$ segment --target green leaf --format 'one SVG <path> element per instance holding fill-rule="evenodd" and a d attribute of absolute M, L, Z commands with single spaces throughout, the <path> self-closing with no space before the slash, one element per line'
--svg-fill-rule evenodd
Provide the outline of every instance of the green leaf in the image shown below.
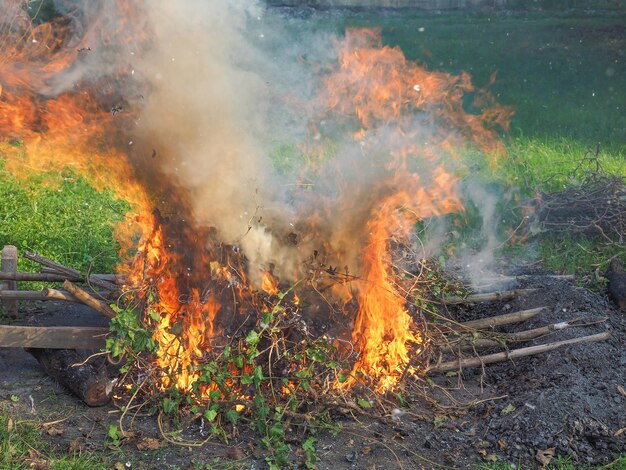
<path fill-rule="evenodd" d="M 119 432 L 117 427 L 115 424 L 111 424 L 108 429 L 107 436 L 115 443 L 119 442 L 120 438 Z"/>
<path fill-rule="evenodd" d="M 500 414 L 504 416 L 516 410 L 515 405 L 509 404 L 501 410 Z"/>
<path fill-rule="evenodd" d="M 245 341 L 249 344 L 249 345 L 254 346 L 259 343 L 259 339 L 260 339 L 258 334 L 256 331 L 252 330 L 248 334 Z"/>
<path fill-rule="evenodd" d="M 281 425 L 279 424 L 274 424 L 269 430 L 269 436 L 272 438 L 280 438 L 284 437 L 284 431 Z"/>
<path fill-rule="evenodd" d="M 252 377 L 254 382 L 256 386 L 259 386 L 263 379 L 263 374 L 261 366 L 258 366 L 254 369 Z"/>
<path fill-rule="evenodd" d="M 214 421 L 218 414 L 218 410 L 208 409 L 204 411 L 203 417 L 206 419 L 210 422 Z"/>
<path fill-rule="evenodd" d="M 356 400 L 357 404 L 363 408 L 367 409 L 372 408 L 372 404 L 368 400 L 357 397 Z"/>
<path fill-rule="evenodd" d="M 237 422 L 239 418 L 239 413 L 235 410 L 229 410 L 225 415 L 226 418 L 231 424 L 235 425 Z"/>
<path fill-rule="evenodd" d="M 167 414 L 168 414 L 174 411 L 178 408 L 178 402 L 167 397 L 166 396 L 163 400 L 163 411 Z"/>

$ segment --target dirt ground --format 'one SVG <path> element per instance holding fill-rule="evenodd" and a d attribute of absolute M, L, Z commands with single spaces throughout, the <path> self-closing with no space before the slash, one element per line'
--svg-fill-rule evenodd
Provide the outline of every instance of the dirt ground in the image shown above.
<path fill-rule="evenodd" d="M 626 450 L 626 413 L 626 316 L 613 307 L 605 296 L 575 286 L 572 282 L 542 276 L 517 282 L 514 287 L 537 287 L 537 291 L 507 302 L 494 302 L 451 308 L 449 314 L 460 321 L 542 306 L 548 307 L 538 317 L 508 329 L 516 331 L 562 321 L 578 319 L 590 325 L 556 332 L 547 337 L 523 344 L 527 346 L 607 331 L 612 332 L 609 341 L 568 346 L 551 352 L 463 371 L 461 375 L 451 374 L 435 377 L 427 392 L 440 403 L 435 407 L 422 397 L 407 397 L 409 407 L 396 415 L 379 418 L 336 414 L 335 423 L 342 425 L 339 433 L 324 432 L 317 435 L 318 469 L 471 468 L 482 462 L 503 461 L 525 468 L 540 467 L 539 459 L 555 455 L 566 456 L 579 465 L 608 463 Z M 59 422 L 45 428 L 44 436 L 58 450 L 81 449 L 100 451 L 108 448 L 106 436 L 110 424 L 118 424 L 120 409 L 113 405 L 100 408 L 88 408 L 43 373 L 38 363 L 26 352 L 16 349 L 0 349 L 0 359 L 3 369 L 0 379 L 0 399 L 13 415 L 38 423 Z M 196 468 L 210 463 L 215 468 L 266 468 L 263 449 L 253 435 L 245 432 L 227 443 L 212 440 L 201 447 L 167 445 L 155 450 L 139 450 L 146 437 L 162 440 L 154 416 L 138 416 L 131 426 L 135 436 L 110 452 L 112 465 L 118 462 L 129 468 Z M 30 321 L 54 324 L 98 324 L 101 320 L 86 308 L 50 303 L 27 311 Z M 192 423 L 181 433 L 187 440 L 196 441 L 206 438 L 206 429 L 199 423 Z M 293 468 L 302 467 L 302 458 L 298 453 L 299 430 L 293 429 Z M 527 268 L 523 274 L 544 274 Z"/>

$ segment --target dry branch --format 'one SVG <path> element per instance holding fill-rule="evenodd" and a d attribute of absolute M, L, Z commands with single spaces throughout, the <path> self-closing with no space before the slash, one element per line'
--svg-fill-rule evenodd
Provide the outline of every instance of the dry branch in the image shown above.
<path fill-rule="evenodd" d="M 477 367 L 486 364 L 494 363 L 547 352 L 554 350 L 563 346 L 581 343 L 603 341 L 611 337 L 608 331 L 603 333 L 587 336 L 561 341 L 496 353 L 484 356 L 471 357 L 459 359 L 438 364 L 428 369 L 428 373 L 441 373 L 451 371 L 460 370 L 464 368 Z"/>
<path fill-rule="evenodd" d="M 53 269 L 72 278 L 83 278 L 87 283 L 92 284 L 111 291 L 117 290 L 117 286 L 110 282 L 104 280 L 93 275 L 83 276 L 80 271 L 68 267 L 37 254 L 26 251 L 23 256 L 26 258 Z"/>
<path fill-rule="evenodd" d="M 70 282 L 66 280 L 63 284 L 63 287 L 72 295 L 81 302 L 97 311 L 103 315 L 109 318 L 114 318 L 116 314 L 106 303 L 99 300 L 95 298 L 91 295 L 82 289 L 81 289 Z"/>
<path fill-rule="evenodd" d="M 46 288 L 39 291 L 32 291 L 12 290 L 0 291 L 0 299 L 5 300 L 62 300 L 76 302 L 80 301 L 67 292 L 55 289 L 46 289 Z"/>
<path fill-rule="evenodd" d="M 541 313 L 546 307 L 539 307 L 537 308 L 519 311 L 501 315 L 449 325 L 453 330 L 468 329 L 476 330 L 490 328 L 515 323 L 519 323 L 529 319 Z"/>
<path fill-rule="evenodd" d="M 84 278 L 80 277 L 72 277 L 52 269 L 53 272 L 32 273 L 18 272 L 7 273 L 5 272 L 0 272 L 0 281 L 8 280 L 17 281 L 63 282 L 64 280 L 68 280 L 72 282 L 84 282 Z M 106 281 L 114 282 L 117 284 L 124 284 L 125 278 L 121 275 L 92 274 L 91 276 Z"/>
<path fill-rule="evenodd" d="M 35 301 L 58 300 L 68 301 L 72 302 L 81 303 L 83 302 L 72 295 L 72 294 L 64 290 L 48 288 L 45 288 L 39 291 L 28 291 L 24 290 L 10 291 L 0 291 L 0 300 L 20 300 Z"/>
<path fill-rule="evenodd" d="M 528 294 L 536 291 L 538 289 L 518 289 L 514 290 L 496 292 L 477 294 L 473 294 L 465 296 L 451 296 L 443 298 L 443 304 L 448 305 L 453 305 L 484 302 L 495 301 L 503 301 L 510 300 L 516 297 Z"/>
<path fill-rule="evenodd" d="M 527 341 L 541 337 L 555 331 L 563 330 L 569 328 L 584 325 L 578 325 L 573 321 L 570 322 L 559 322 L 528 330 L 512 333 L 503 333 L 492 336 L 492 338 L 478 338 L 476 339 L 463 337 L 455 340 L 452 340 L 445 344 L 441 345 L 441 349 L 448 352 L 455 351 L 459 349 L 463 350 L 493 347 L 500 347 L 512 342 L 520 342 Z"/>

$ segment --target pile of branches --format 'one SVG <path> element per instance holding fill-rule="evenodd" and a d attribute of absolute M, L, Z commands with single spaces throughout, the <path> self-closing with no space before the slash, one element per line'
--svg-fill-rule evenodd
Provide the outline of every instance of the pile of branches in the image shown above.
<path fill-rule="evenodd" d="M 626 245 L 626 177 L 608 174 L 603 168 L 599 159 L 600 147 L 594 151 L 588 151 L 582 160 L 569 177 L 573 184 L 562 190 L 541 193 L 536 201 L 536 208 L 537 220 L 543 229 L 550 232 L 583 234 L 589 236 L 599 236 L 603 238 L 610 244 L 622 246 Z"/>

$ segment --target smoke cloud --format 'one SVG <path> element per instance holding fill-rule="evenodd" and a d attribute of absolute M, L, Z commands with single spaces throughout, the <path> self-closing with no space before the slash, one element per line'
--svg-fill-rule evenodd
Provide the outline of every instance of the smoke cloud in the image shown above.
<path fill-rule="evenodd" d="M 468 140 L 460 136 L 484 131 L 479 117 L 463 113 L 462 94 L 473 90 L 469 78 L 428 72 L 407 61 L 398 49 L 387 49 L 388 58 L 379 58 L 376 32 L 349 35 L 342 46 L 351 53 L 337 58 L 341 40 L 327 34 L 301 32 L 297 39 L 284 29 L 286 18 L 252 0 L 201 0 L 128 2 L 121 0 L 104 0 L 100 2 L 81 2 L 78 9 L 65 1 L 56 1 L 58 11 L 71 16 L 71 37 L 57 53 L 67 55 L 63 70 L 49 70 L 34 62 L 30 74 L 38 94 L 53 97 L 72 90 L 79 84 L 93 84 L 121 124 L 121 144 L 133 163 L 139 178 L 175 218 L 178 204 L 185 205 L 184 217 L 192 216 L 191 224 L 215 227 L 222 242 L 240 247 L 250 262 L 250 278 L 257 286 L 262 272 L 272 266 L 279 277 L 293 280 L 302 274 L 304 260 L 319 252 L 319 262 L 358 274 L 363 249 L 372 233 L 369 224 L 384 208 L 381 204 L 398 193 L 399 230 L 408 233 L 414 221 L 459 209 L 454 178 L 441 170 L 441 165 L 451 168 L 462 163 L 450 157 L 452 144 Z M 358 72 L 355 78 L 337 67 L 364 53 L 367 67 L 382 64 L 382 69 L 369 75 Z M 384 97 L 379 111 L 349 108 L 367 104 L 370 95 Z M 400 123 L 390 123 L 388 114 L 400 107 Z M 489 197 L 470 187 L 471 196 L 489 201 Z M 436 244 L 431 241 L 425 252 L 436 252 Z M 495 238 L 490 234 L 487 248 L 495 247 Z M 386 86 L 399 76 L 400 83 Z M 493 210 L 483 220 L 493 220 Z M 490 115 L 497 122 L 497 111 Z"/>

